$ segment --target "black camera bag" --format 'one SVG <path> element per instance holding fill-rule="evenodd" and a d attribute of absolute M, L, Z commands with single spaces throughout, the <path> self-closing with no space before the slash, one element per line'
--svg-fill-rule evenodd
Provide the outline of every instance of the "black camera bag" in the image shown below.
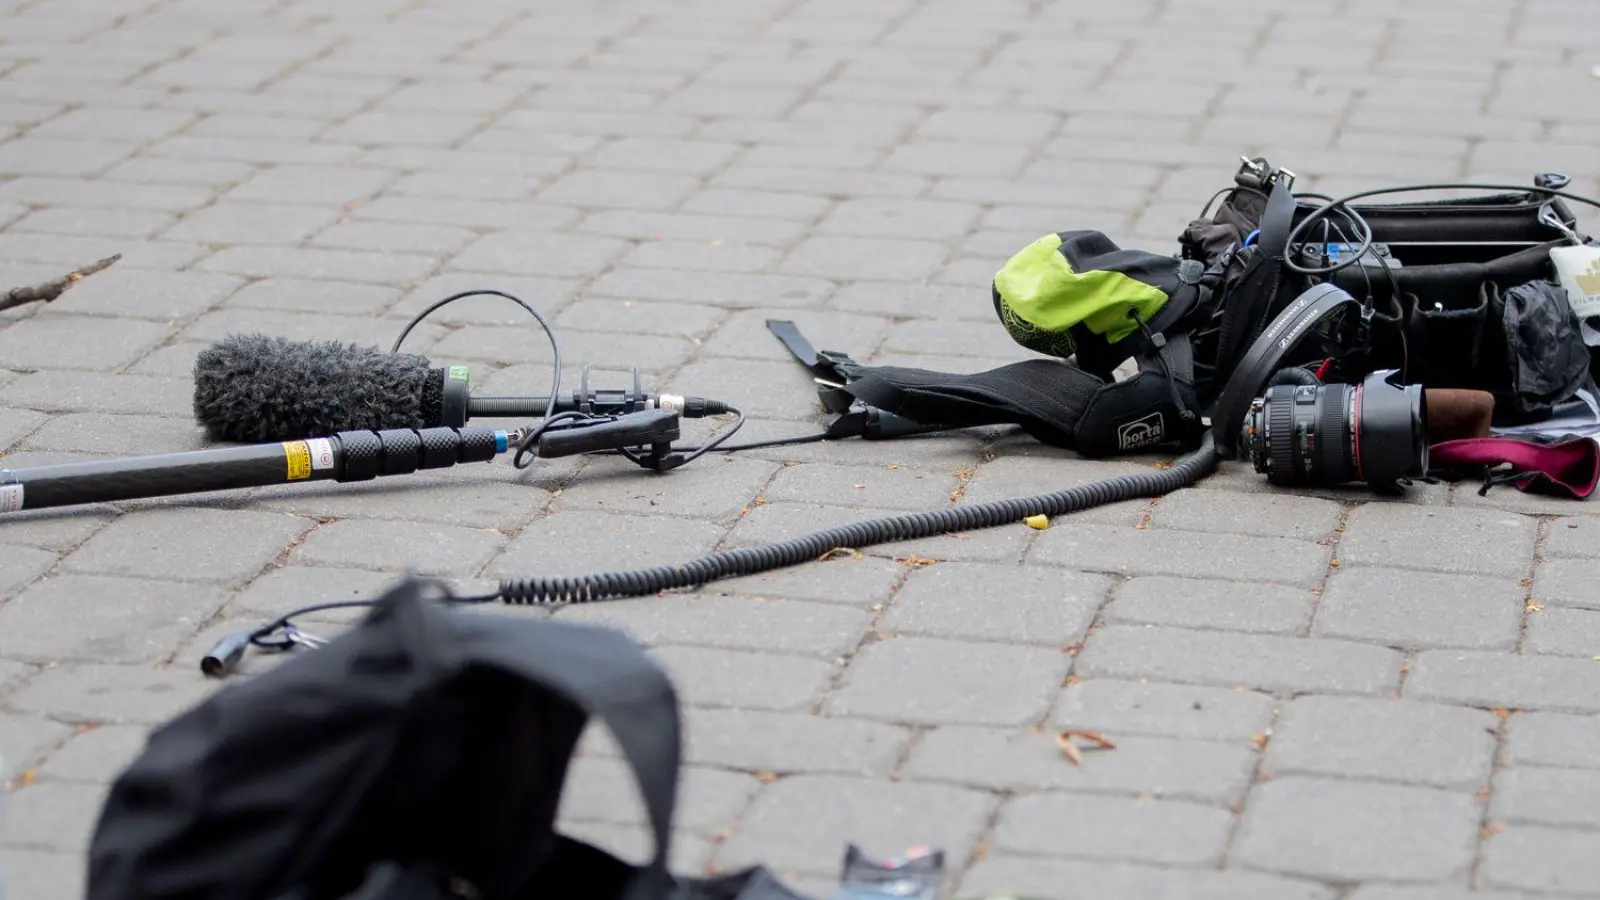
<path fill-rule="evenodd" d="M 1361 235 L 1337 209 L 1318 215 L 1291 246 L 1291 234 L 1325 207 L 1333 198 L 1291 192 L 1293 176 L 1258 160 L 1246 160 L 1215 214 L 1194 220 L 1180 237 L 1181 256 L 1224 267 L 1223 283 L 1209 320 L 1198 325 L 1192 337 L 1201 389 L 1225 382 L 1241 354 L 1293 298 L 1323 282 L 1336 285 L 1366 303 L 1366 322 L 1349 322 L 1286 362 L 1303 365 L 1317 363 L 1326 347 L 1360 346 L 1364 352 L 1337 360 L 1332 379 L 1354 382 L 1373 370 L 1399 368 L 1404 381 L 1434 387 L 1484 390 L 1494 396 L 1497 425 L 1540 420 L 1582 388 L 1592 387 L 1591 367 L 1600 360 L 1582 341 L 1579 323 L 1557 281 L 1549 250 L 1567 243 L 1578 222 L 1561 199 L 1540 189 L 1559 190 L 1567 184 L 1564 175 L 1539 174 L 1528 191 L 1399 203 L 1349 203 L 1370 229 L 1373 249 L 1362 262 L 1322 275 L 1297 272 L 1286 261 L 1299 258 L 1305 268 L 1327 267 L 1317 255 L 1323 244 L 1358 248 Z"/>

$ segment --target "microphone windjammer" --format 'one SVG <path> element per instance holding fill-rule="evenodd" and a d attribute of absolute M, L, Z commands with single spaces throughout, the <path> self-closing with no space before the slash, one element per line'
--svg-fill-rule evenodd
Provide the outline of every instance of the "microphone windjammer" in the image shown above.
<path fill-rule="evenodd" d="M 426 422 L 430 406 L 437 413 L 442 385 L 431 373 L 429 360 L 421 355 L 395 353 L 335 341 L 307 342 L 260 334 L 231 335 L 200 352 L 194 366 L 194 415 L 213 440 L 252 443 L 272 442 L 328 435 L 351 430 L 380 430 L 396 423 Z"/>

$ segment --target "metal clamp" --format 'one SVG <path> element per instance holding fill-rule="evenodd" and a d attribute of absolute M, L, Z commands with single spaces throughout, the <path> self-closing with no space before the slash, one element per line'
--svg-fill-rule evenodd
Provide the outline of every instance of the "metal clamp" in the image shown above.
<path fill-rule="evenodd" d="M 1241 186 L 1263 191 L 1271 190 L 1273 182 L 1281 181 L 1285 190 L 1290 189 L 1298 176 L 1293 171 L 1280 167 L 1273 167 L 1265 157 L 1252 158 L 1240 156 L 1241 166 L 1235 176 L 1235 182 Z"/>
<path fill-rule="evenodd" d="M 1540 224 L 1558 231 L 1564 235 L 1572 244 L 1581 246 L 1585 243 L 1582 238 L 1565 223 L 1557 213 L 1553 202 L 1547 202 L 1541 206 L 1537 215 L 1537 219 Z"/>

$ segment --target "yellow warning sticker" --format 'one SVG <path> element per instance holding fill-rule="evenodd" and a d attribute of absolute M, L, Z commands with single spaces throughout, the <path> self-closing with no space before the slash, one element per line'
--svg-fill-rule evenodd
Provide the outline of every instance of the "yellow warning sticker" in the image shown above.
<path fill-rule="evenodd" d="M 312 458 L 310 450 L 306 442 L 300 441 L 283 443 L 287 465 L 287 478 L 291 481 L 308 479 L 312 470 Z"/>

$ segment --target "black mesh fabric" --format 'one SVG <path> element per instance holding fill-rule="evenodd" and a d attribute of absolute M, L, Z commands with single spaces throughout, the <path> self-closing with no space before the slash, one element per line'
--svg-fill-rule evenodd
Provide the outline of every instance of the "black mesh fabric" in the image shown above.
<path fill-rule="evenodd" d="M 337 432 L 414 426 L 426 420 L 421 404 L 430 375 L 429 360 L 419 355 L 381 352 L 378 348 L 330 341 L 295 341 L 279 336 L 236 333 L 199 352 L 194 368 L 193 413 L 213 440 L 256 443 L 329 436 Z"/>
<path fill-rule="evenodd" d="M 444 400 L 443 385 L 445 377 L 445 370 L 441 368 L 433 368 L 428 371 L 427 379 L 422 382 L 419 405 L 421 414 L 420 423 L 438 423 L 443 421 L 443 408 Z"/>

